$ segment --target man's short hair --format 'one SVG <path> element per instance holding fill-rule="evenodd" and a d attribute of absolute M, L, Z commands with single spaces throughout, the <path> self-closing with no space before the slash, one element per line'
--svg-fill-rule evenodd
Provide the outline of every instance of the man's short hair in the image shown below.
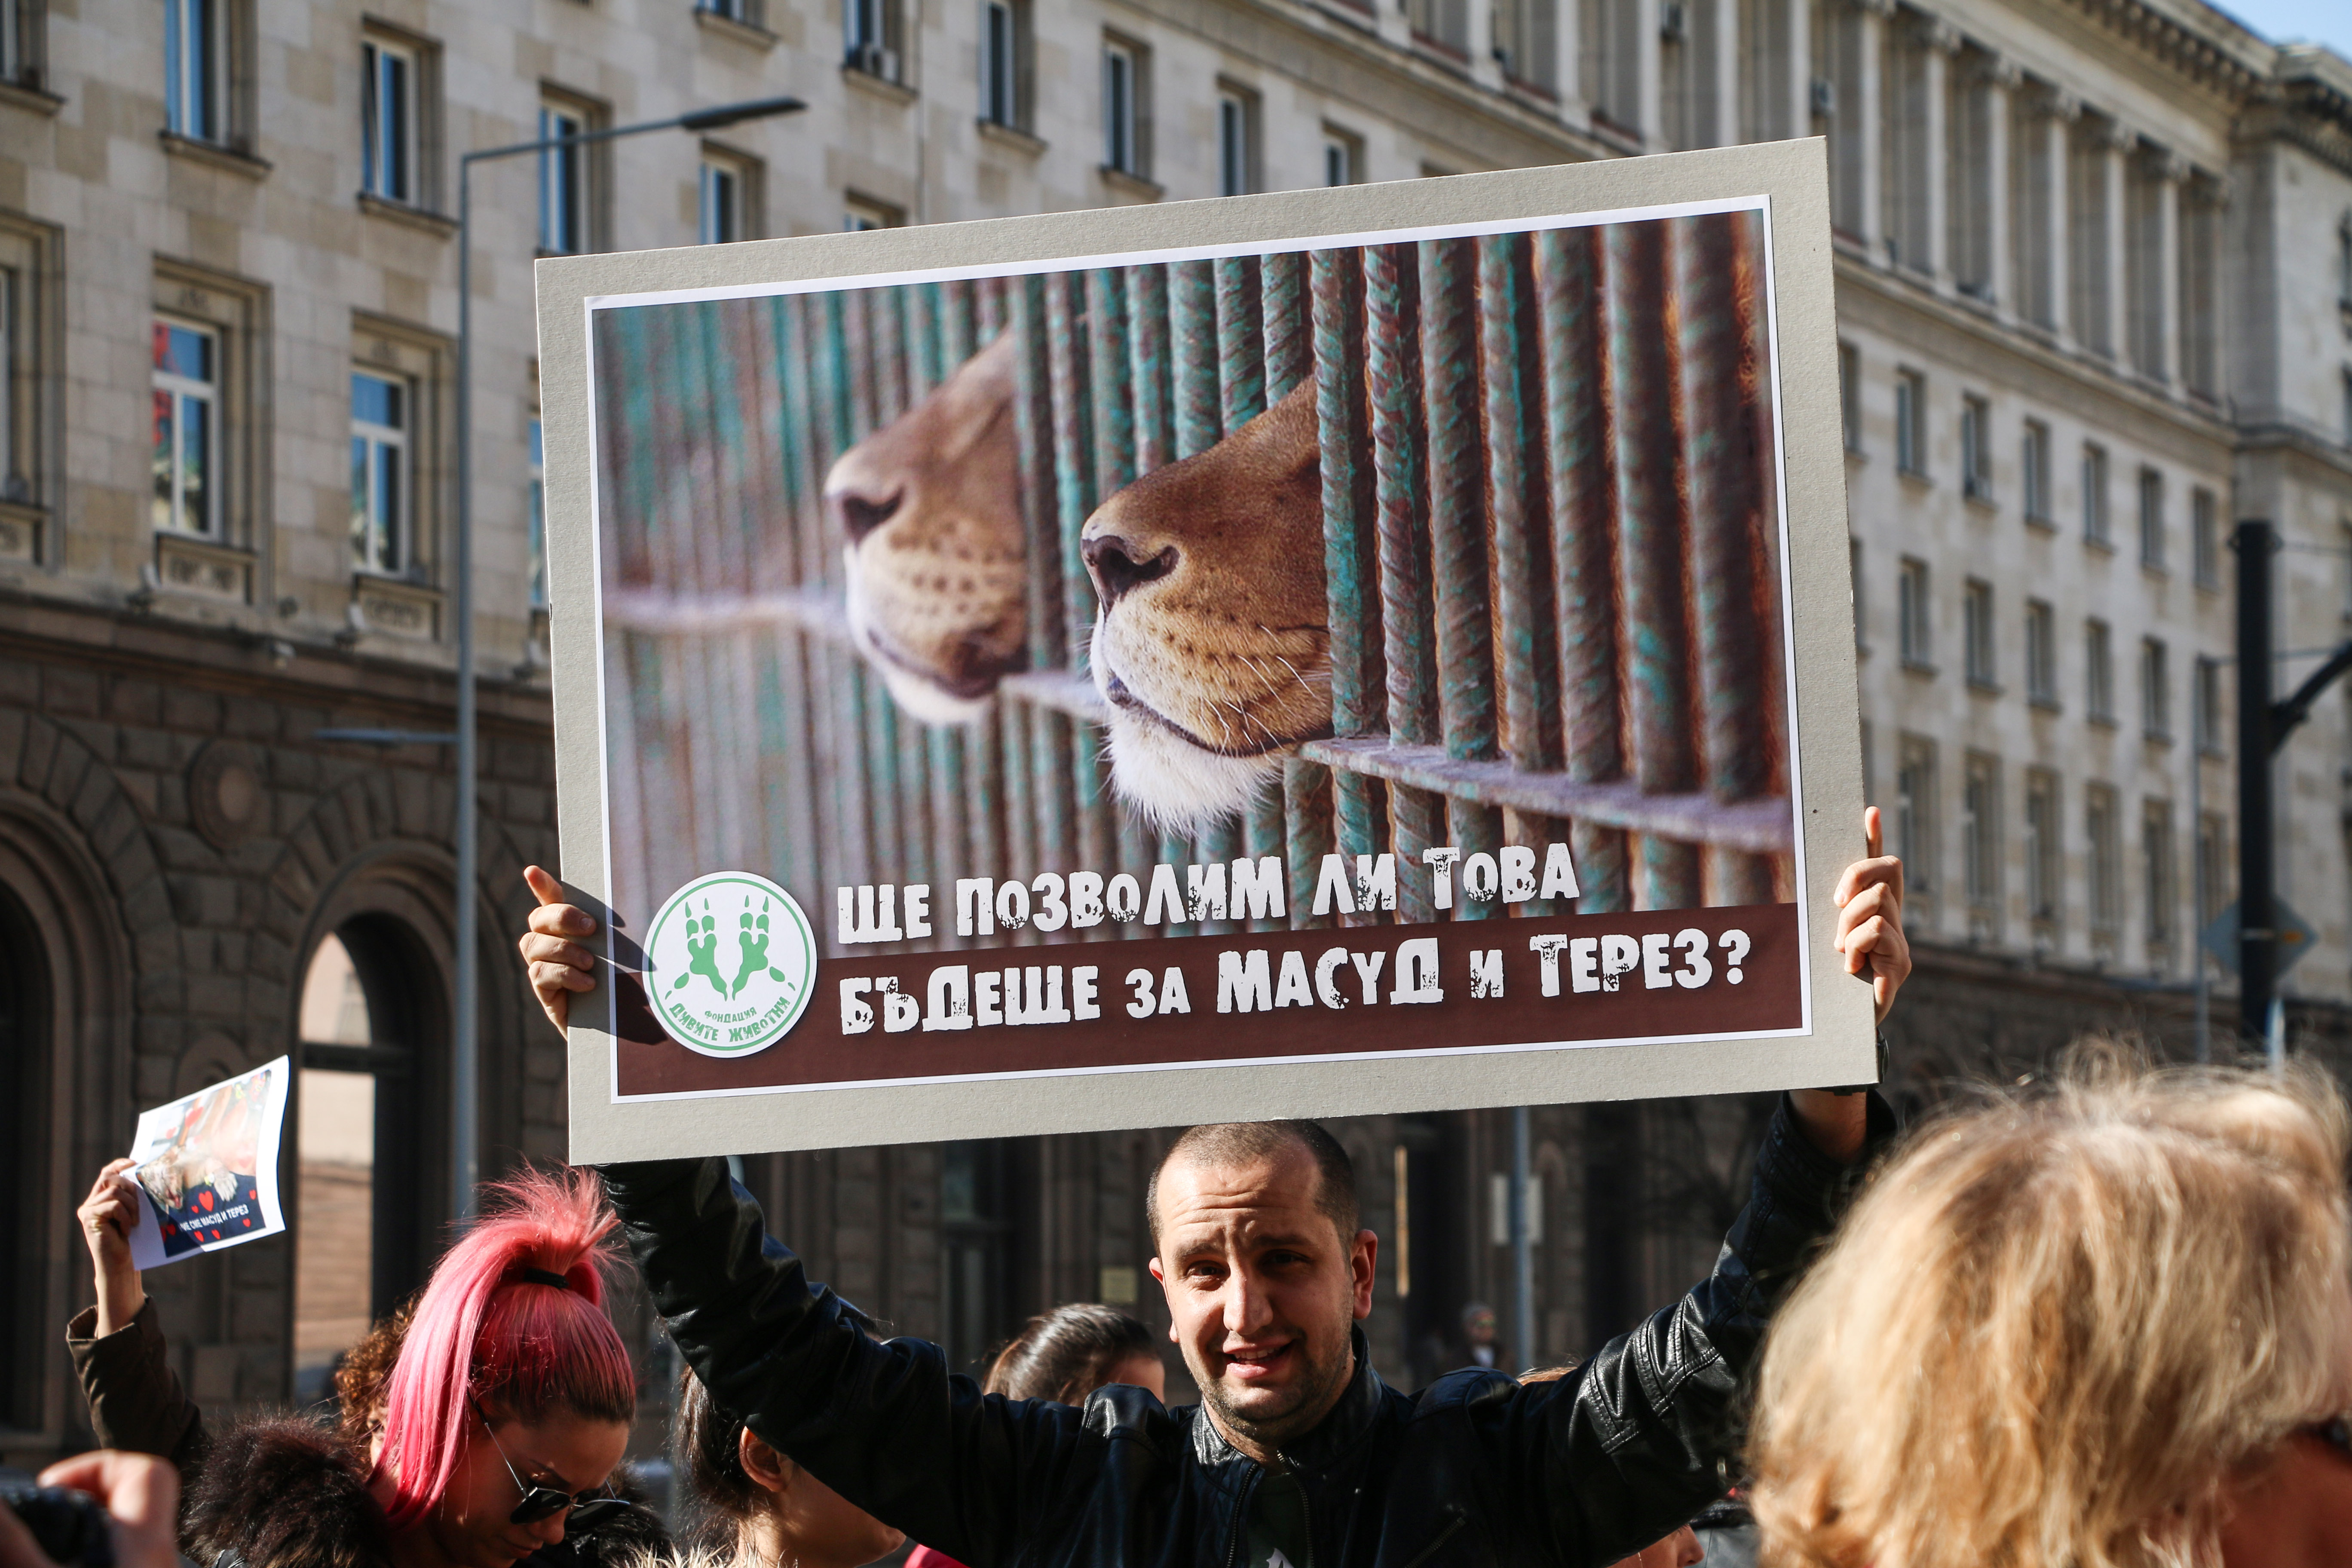
<path fill-rule="evenodd" d="M 1171 1143 L 1152 1173 L 1146 1193 L 1148 1219 L 1156 1252 L 1160 1226 L 1157 1198 L 1162 1174 L 1180 1160 L 1196 1165 L 1240 1164 L 1265 1159 L 1291 1147 L 1302 1148 L 1315 1163 L 1318 1174 L 1316 1206 L 1331 1220 L 1343 1246 L 1352 1241 L 1359 1227 L 1359 1207 L 1353 1163 L 1346 1150 L 1319 1124 L 1310 1121 L 1271 1121 L 1200 1125 L 1190 1128 Z"/>

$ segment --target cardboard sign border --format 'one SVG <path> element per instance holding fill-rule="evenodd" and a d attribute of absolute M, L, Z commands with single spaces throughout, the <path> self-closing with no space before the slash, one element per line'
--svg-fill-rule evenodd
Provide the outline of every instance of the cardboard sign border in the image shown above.
<path fill-rule="evenodd" d="M 1744 1091 L 1870 1081 L 1876 1074 L 1871 998 L 1830 945 L 1831 894 L 1844 866 L 1861 853 L 1862 792 L 1825 142 L 1811 140 L 1395 183 L 686 248 L 542 259 L 536 264 L 550 604 L 582 607 L 597 604 L 589 340 L 591 302 L 704 289 L 719 297 L 827 279 L 952 268 L 1000 273 L 1125 252 L 1291 244 L 1312 237 L 1423 226 L 1512 225 L 1580 214 L 1765 199 L 1787 532 L 1784 560 L 1796 762 L 1792 768 L 1811 1033 L 1775 1037 L 1528 1047 L 1508 1052 L 1148 1069 L 616 1103 L 608 1008 L 587 1005 L 568 1032 L 570 1158 L 583 1163 L 1176 1125 L 1214 1119 L 1337 1116 Z M 551 617 L 560 846 L 565 883 L 582 907 L 604 913 L 612 886 L 603 802 L 602 652 L 595 616 L 555 609 Z"/>

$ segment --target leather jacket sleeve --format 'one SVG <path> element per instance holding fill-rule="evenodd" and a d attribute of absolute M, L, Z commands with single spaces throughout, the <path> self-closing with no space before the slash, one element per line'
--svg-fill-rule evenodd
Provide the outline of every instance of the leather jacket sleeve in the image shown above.
<path fill-rule="evenodd" d="M 143 1302 L 131 1322 L 103 1337 L 94 1335 L 97 1308 L 86 1308 L 68 1324 L 67 1342 L 69 1354 L 85 1394 L 99 1447 L 161 1456 L 184 1469 L 201 1454 L 205 1440 L 202 1415 L 169 1365 L 156 1307 L 152 1299 Z"/>
<path fill-rule="evenodd" d="M 618 1164 L 603 1170 L 607 1192 L 668 1333 L 720 1408 L 738 1414 L 755 1433 L 857 1506 L 971 1568 L 993 1568 L 1066 1500 L 1085 1492 L 1108 1445 L 1070 1406 L 982 1395 L 971 1378 L 950 1375 L 940 1348 L 914 1339 L 874 1340 L 861 1329 L 856 1313 L 825 1287 L 810 1287 L 801 1260 L 765 1234 L 758 1204 L 730 1179 L 723 1160 Z"/>
<path fill-rule="evenodd" d="M 1891 1108 L 1874 1091 L 1870 1095 L 1868 1140 L 1862 1161 L 1849 1168 L 1819 1152 L 1796 1123 L 1785 1096 L 1769 1125 L 1755 1167 L 1748 1201 L 1727 1237 L 1712 1273 L 1677 1301 L 1605 1345 L 1568 1379 L 1468 1399 L 1460 1414 L 1468 1429 L 1468 1457 L 1487 1479 L 1486 1512 L 1498 1536 L 1517 1539 L 1543 1560 L 1571 1564 L 1609 1564 L 1665 1537 L 1738 1481 L 1738 1457 L 1745 1436 L 1744 1400 L 1769 1321 L 1817 1247 L 1829 1236 L 1859 1174 L 1893 1138 L 1896 1125 Z"/>

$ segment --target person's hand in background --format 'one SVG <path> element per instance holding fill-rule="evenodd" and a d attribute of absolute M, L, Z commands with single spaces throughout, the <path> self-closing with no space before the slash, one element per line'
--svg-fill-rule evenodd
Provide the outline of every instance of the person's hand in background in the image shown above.
<path fill-rule="evenodd" d="M 104 1337 L 130 1325 L 145 1301 L 141 1276 L 131 1258 L 131 1241 L 136 1227 L 144 1222 L 140 1192 L 128 1173 L 135 1163 L 127 1157 L 109 1162 L 75 1213 L 93 1259 L 97 1296 L 96 1336 Z"/>
<path fill-rule="evenodd" d="M 169 1461 L 151 1456 L 100 1449 L 50 1466 L 37 1478 L 40 1486 L 82 1492 L 98 1500 L 110 1518 L 117 1568 L 180 1568 L 174 1532 L 179 1488 L 177 1472 Z M 0 1507 L 0 1568 L 57 1568 L 13 1509 Z"/>

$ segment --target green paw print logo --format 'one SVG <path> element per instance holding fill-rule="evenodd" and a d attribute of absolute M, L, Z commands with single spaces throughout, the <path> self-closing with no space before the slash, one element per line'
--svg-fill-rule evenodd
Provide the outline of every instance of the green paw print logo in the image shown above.
<path fill-rule="evenodd" d="M 813 931 L 802 910 L 784 889 L 749 872 L 717 872 L 697 879 L 673 893 L 654 920 L 645 946 L 651 964 L 647 992 L 671 1037 L 698 1053 L 721 1057 L 745 1056 L 774 1043 L 796 1026 L 812 995 L 817 955 Z"/>

